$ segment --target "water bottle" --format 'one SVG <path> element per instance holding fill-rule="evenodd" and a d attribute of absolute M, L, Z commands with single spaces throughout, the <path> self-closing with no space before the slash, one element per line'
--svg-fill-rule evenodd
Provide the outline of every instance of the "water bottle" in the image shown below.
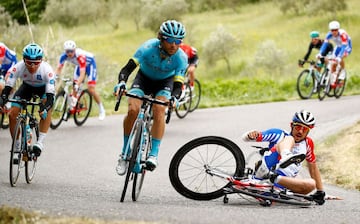
<path fill-rule="evenodd" d="M 32 136 L 32 131 L 29 124 L 27 124 L 26 127 L 26 132 L 27 144 L 30 145 L 31 144 Z"/>

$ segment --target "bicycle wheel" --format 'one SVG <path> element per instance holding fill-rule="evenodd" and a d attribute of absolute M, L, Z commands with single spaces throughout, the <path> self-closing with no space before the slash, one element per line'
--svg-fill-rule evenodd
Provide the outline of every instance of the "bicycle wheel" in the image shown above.
<path fill-rule="evenodd" d="M 330 74 L 329 70 L 324 70 L 326 71 L 322 74 L 318 88 L 318 98 L 321 102 L 323 100 L 328 93 L 330 89 Z"/>
<path fill-rule="evenodd" d="M 92 98 L 90 94 L 86 88 L 80 95 L 76 105 L 76 110 L 74 114 L 74 120 L 76 124 L 76 125 L 80 126 L 84 124 L 88 117 L 91 111 L 92 105 Z"/>
<path fill-rule="evenodd" d="M 143 184 L 146 172 L 146 169 L 143 168 L 143 165 L 140 173 L 135 173 L 134 176 L 132 194 L 132 200 L 136 202 L 140 194 Z M 144 164 L 147 158 L 149 153 L 151 150 L 151 139 L 149 135 L 150 134 L 147 134 L 144 140 L 142 148 L 144 148 L 144 151 L 141 152 L 141 164 Z M 148 129 L 146 133 L 150 133 Z"/>
<path fill-rule="evenodd" d="M 50 125 L 51 129 L 55 129 L 59 127 L 62 121 L 64 116 L 67 111 L 67 97 L 65 93 L 65 91 L 61 91 L 56 95 L 55 102 L 53 106 L 51 117 L 51 121 Z"/>
<path fill-rule="evenodd" d="M 129 163 L 126 175 L 120 202 L 123 202 L 125 198 L 126 193 L 128 184 L 130 180 L 130 178 L 134 178 L 134 169 L 136 162 L 136 160 L 140 143 L 141 133 L 141 129 L 142 127 L 140 122 L 136 120 L 136 122 L 131 133 L 129 139 L 130 143 L 131 155 L 130 153 Z"/>
<path fill-rule="evenodd" d="M 170 180 L 172 185 L 178 193 L 188 198 L 196 200 L 210 200 L 218 198 L 224 195 L 224 191 L 223 188 L 231 185 L 231 182 L 223 178 L 211 175 L 207 173 L 205 167 L 210 167 L 222 170 L 226 170 L 226 173 L 232 176 L 242 177 L 244 174 L 244 169 L 245 163 L 243 154 L 240 148 L 236 144 L 229 140 L 221 137 L 213 136 L 207 136 L 194 139 L 183 146 L 177 151 L 170 162 L 169 173 Z"/>
<path fill-rule="evenodd" d="M 36 170 L 37 158 L 35 158 L 29 153 L 27 154 L 27 158 L 25 162 L 25 175 L 26 181 L 29 185 L 30 184 L 34 177 Z M 33 146 L 37 141 L 39 136 L 39 128 L 37 124 L 31 128 L 31 140 L 27 140 L 28 153 L 32 148 Z"/>
<path fill-rule="evenodd" d="M 337 80 L 336 88 L 334 90 L 334 94 L 335 98 L 340 98 L 342 95 L 344 91 L 346 83 L 346 75 L 345 78 L 342 80 Z"/>
<path fill-rule="evenodd" d="M 194 81 L 194 89 L 192 91 L 192 97 L 191 104 L 189 112 L 193 112 L 194 110 L 198 108 L 200 102 L 201 96 L 201 86 L 200 82 L 196 79 Z"/>
<path fill-rule="evenodd" d="M 274 202 L 282 203 L 287 204 L 303 206 L 310 206 L 312 203 L 308 198 L 306 195 L 294 194 L 290 194 L 283 192 L 274 191 L 270 188 L 266 188 L 246 187 L 239 187 L 235 185 L 230 188 L 235 190 L 231 193 L 238 193 L 247 195 L 255 198 L 260 201 L 261 204 L 265 206 L 269 206 Z"/>
<path fill-rule="evenodd" d="M 16 124 L 14 132 L 14 136 L 10 152 L 10 166 L 9 173 L 10 183 L 12 187 L 15 187 L 20 173 L 20 169 L 24 167 L 25 166 L 25 162 L 23 160 L 23 153 L 24 149 L 26 146 L 26 142 L 24 141 L 25 135 L 25 121 L 21 119 L 19 119 Z"/>
<path fill-rule="evenodd" d="M 309 72 L 311 71 L 308 69 L 304 69 L 299 75 L 297 81 L 297 91 L 301 99 L 310 99 L 314 91 L 315 85 L 315 81 L 314 74 Z"/>
<path fill-rule="evenodd" d="M 185 83 L 185 93 L 183 97 L 179 100 L 179 107 L 175 108 L 176 115 L 181 119 L 185 117 L 189 112 L 191 106 L 192 100 L 192 93 L 190 87 L 191 86 L 187 83 Z"/>

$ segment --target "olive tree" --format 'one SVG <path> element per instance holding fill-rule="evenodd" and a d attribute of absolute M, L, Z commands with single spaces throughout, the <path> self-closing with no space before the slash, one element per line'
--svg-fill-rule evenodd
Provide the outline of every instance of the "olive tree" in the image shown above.
<path fill-rule="evenodd" d="M 235 53 L 240 45 L 240 43 L 235 36 L 225 30 L 224 26 L 218 26 L 217 30 L 216 30 L 210 34 L 209 38 L 204 41 L 203 45 L 203 49 L 202 57 L 208 65 L 215 65 L 216 62 L 220 60 L 225 60 L 227 66 L 228 72 L 231 72 L 230 60 L 230 56 Z"/>

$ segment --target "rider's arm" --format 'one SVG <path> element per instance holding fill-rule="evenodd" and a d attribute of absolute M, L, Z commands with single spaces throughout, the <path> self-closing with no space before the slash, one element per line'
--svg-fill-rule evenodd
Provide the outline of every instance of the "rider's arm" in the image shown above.
<path fill-rule="evenodd" d="M 308 49 L 307 53 L 305 55 L 303 60 L 306 61 L 307 61 L 311 53 L 314 46 L 312 43 L 310 43 Z"/>
<path fill-rule="evenodd" d="M 86 73 L 86 57 L 88 57 L 84 54 L 80 54 L 82 55 L 77 56 L 77 62 L 78 60 L 80 74 L 78 80 L 75 80 L 73 81 L 79 85 L 84 81 Z"/>
<path fill-rule="evenodd" d="M 11 92 L 13 88 L 10 86 L 5 86 L 1 94 L 1 96 L 2 98 L 7 100 L 9 95 L 10 95 Z"/>
<path fill-rule="evenodd" d="M 174 82 L 172 95 L 176 97 L 178 99 L 180 98 L 182 90 L 182 87 L 183 83 L 179 82 Z"/>
<path fill-rule="evenodd" d="M 128 62 L 120 71 L 118 77 L 118 82 L 121 83 L 119 82 L 123 81 L 127 82 L 128 78 L 133 71 L 134 71 L 137 66 L 137 64 L 133 58 L 131 58 Z"/>
<path fill-rule="evenodd" d="M 319 190 L 323 191 L 323 186 L 321 178 L 321 175 L 317 165 L 316 161 L 314 162 L 308 162 L 308 167 L 309 173 L 312 179 L 314 179 L 316 183 L 316 189 Z"/>

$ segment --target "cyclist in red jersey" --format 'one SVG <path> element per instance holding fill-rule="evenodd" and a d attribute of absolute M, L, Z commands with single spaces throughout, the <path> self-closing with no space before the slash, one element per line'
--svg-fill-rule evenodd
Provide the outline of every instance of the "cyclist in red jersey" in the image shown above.
<path fill-rule="evenodd" d="M 196 68 L 198 64 L 199 60 L 197 52 L 197 50 L 193 47 L 192 46 L 182 43 L 181 42 L 180 47 L 184 52 L 185 52 L 188 57 L 188 62 L 187 73 L 189 74 L 190 86 L 192 90 L 194 89 L 195 71 Z"/>
<path fill-rule="evenodd" d="M 274 128 L 263 131 L 252 131 L 246 132 L 243 136 L 243 140 L 246 141 L 269 142 L 269 151 L 265 153 L 262 159 L 256 166 L 255 179 L 269 179 L 276 186 L 282 188 L 286 188 L 294 192 L 304 194 L 310 193 L 316 189 L 316 191 L 312 196 L 317 203 L 321 205 L 324 203 L 325 193 L 323 190 L 323 186 L 319 169 L 316 162 L 316 157 L 314 153 L 314 145 L 313 141 L 308 135 L 310 131 L 315 125 L 315 119 L 311 112 L 303 110 L 296 112 L 291 123 L 291 132 L 289 133 L 283 130 Z M 311 178 L 295 178 L 297 175 L 301 168 L 301 163 L 297 164 L 292 164 L 284 168 L 278 168 L 273 172 L 269 170 L 276 164 L 281 164 L 292 159 L 298 158 L 301 154 L 304 156 L 308 166 L 309 173 Z"/>

